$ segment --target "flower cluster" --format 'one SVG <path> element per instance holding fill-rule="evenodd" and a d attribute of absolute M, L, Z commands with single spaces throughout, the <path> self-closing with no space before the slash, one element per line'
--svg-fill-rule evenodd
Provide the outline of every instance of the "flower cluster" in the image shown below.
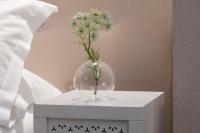
<path fill-rule="evenodd" d="M 80 41 L 79 44 L 84 47 L 84 51 L 85 49 L 87 56 L 88 54 L 88 59 L 94 61 L 92 62 L 99 60 L 100 54 L 99 55 L 99 50 L 95 50 L 93 46 L 91 44 L 95 41 L 96 41 L 100 30 L 105 29 L 109 30 L 110 28 L 111 30 L 112 24 L 111 17 L 108 12 L 104 12 L 94 9 L 92 9 L 88 12 L 83 13 L 81 12 L 77 13 L 72 19 L 72 28 L 74 29 L 74 33 L 79 37 L 80 37 Z"/>

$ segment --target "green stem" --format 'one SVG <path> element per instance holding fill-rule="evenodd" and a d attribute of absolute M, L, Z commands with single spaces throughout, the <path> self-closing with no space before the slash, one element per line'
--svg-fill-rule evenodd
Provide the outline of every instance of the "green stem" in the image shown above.
<path fill-rule="evenodd" d="M 90 53 L 89 48 L 88 50 L 86 44 L 83 44 L 86 52 L 87 52 L 88 55 L 90 60 L 93 60 L 93 57 Z"/>
<path fill-rule="evenodd" d="M 85 43 L 83 38 L 81 37 L 84 48 L 87 53 L 89 57 L 89 59 L 93 59 L 92 55 L 90 54 L 89 47 L 87 49 L 86 43 Z"/>
<path fill-rule="evenodd" d="M 93 76 L 95 80 L 95 88 L 94 95 L 97 95 L 98 86 L 100 77 L 101 77 L 101 70 L 98 65 L 98 64 L 94 66 L 93 67 Z"/>
<path fill-rule="evenodd" d="M 100 80 L 95 80 L 95 88 L 94 95 L 97 95 L 98 85 L 98 81 Z"/>
<path fill-rule="evenodd" d="M 89 30 L 89 35 L 87 36 L 89 36 L 88 49 L 89 49 L 91 45 L 90 34 L 90 27 Z"/>
<path fill-rule="evenodd" d="M 84 39 L 81 37 L 83 45 L 85 50 L 88 55 L 89 60 L 93 61 L 91 62 L 94 63 L 97 61 L 98 61 L 99 57 L 99 55 L 98 51 L 96 51 L 92 48 L 91 47 L 91 41 L 90 34 L 90 30 L 89 28 L 88 39 L 88 46 L 87 43 L 85 43 Z M 95 80 L 95 86 L 94 95 L 97 95 L 98 86 L 101 73 L 101 71 L 98 65 L 99 64 L 94 64 L 96 65 L 92 66 L 92 71 L 94 72 L 92 72 L 94 80 Z"/>

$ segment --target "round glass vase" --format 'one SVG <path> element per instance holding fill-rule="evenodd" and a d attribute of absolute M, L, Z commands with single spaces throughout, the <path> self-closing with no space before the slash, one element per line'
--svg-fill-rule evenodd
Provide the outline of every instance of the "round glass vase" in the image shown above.
<path fill-rule="evenodd" d="M 98 101 L 113 100 L 112 95 L 113 90 L 114 92 L 115 86 L 115 77 L 113 71 L 110 66 L 106 63 L 100 60 L 95 62 L 89 61 L 84 62 L 76 71 L 74 75 L 73 83 L 75 90 L 77 90 L 79 92 L 80 96 L 78 99 L 84 101 Z"/>

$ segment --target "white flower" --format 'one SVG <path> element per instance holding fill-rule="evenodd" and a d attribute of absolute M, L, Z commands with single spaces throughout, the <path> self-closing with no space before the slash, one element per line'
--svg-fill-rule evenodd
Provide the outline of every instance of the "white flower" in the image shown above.
<path fill-rule="evenodd" d="M 83 12 L 78 12 L 72 19 L 71 23 L 73 28 L 76 35 L 82 39 L 79 40 L 81 40 L 80 42 L 86 51 L 87 55 L 89 59 L 94 61 L 99 59 L 100 55 L 99 56 L 99 51 L 94 49 L 90 44 L 97 40 L 98 36 L 100 30 L 105 29 L 109 30 L 112 26 L 111 16 L 110 16 L 109 12 L 103 12 L 96 9 L 92 9 L 87 12 L 81 13 Z"/>

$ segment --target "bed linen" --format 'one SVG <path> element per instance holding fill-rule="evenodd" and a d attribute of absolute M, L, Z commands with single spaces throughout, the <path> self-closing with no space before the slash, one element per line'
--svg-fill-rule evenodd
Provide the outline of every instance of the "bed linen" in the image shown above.
<path fill-rule="evenodd" d="M 54 96 L 60 95 L 62 93 L 57 88 L 42 78 L 37 75 L 33 73 L 28 70 L 24 69 L 23 72 L 22 78 L 19 89 L 19 95 L 28 103 L 29 109 L 31 105 L 36 102 L 50 98 Z"/>
<path fill-rule="evenodd" d="M 19 120 L 18 124 L 21 123 L 20 120 L 24 118 L 25 111 L 29 104 L 22 96 L 18 94 L 19 92 L 19 88 L 23 72 L 24 63 L 29 52 L 31 47 L 31 42 L 34 34 L 37 30 L 47 19 L 53 12 L 57 11 L 57 7 L 40 1 L 34 0 L 0 0 L 0 126 L 6 128 L 2 128 L 2 131 L 7 128 L 10 128 L 17 124 L 15 123 Z"/>
<path fill-rule="evenodd" d="M 0 133 L 33 133 L 33 119 L 32 108 L 32 104 L 38 101 L 47 99 L 51 97 L 60 95 L 61 93 L 58 89 L 48 82 L 35 74 L 25 69 L 23 71 L 22 79 L 20 83 L 18 96 L 25 100 L 25 106 L 26 112 L 22 115 L 25 115 L 24 119 L 16 119 L 12 126 L 10 127 L 8 127 L 0 126 Z M 23 110 L 22 113 L 24 112 Z"/>
<path fill-rule="evenodd" d="M 33 133 L 33 114 L 29 112 L 27 112 L 24 119 L 20 120 L 18 120 L 11 128 L 1 127 L 0 125 L 0 133 Z"/>

